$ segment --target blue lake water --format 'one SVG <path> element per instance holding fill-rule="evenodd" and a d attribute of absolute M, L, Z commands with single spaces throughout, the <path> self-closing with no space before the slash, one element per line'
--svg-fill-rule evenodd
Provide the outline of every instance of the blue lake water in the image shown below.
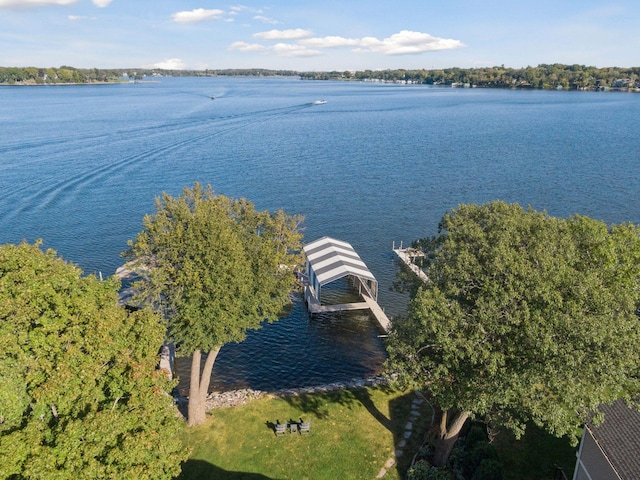
<path fill-rule="evenodd" d="M 119 255 L 141 228 L 142 215 L 154 212 L 153 198 L 164 191 L 176 195 L 196 181 L 210 185 L 220 194 L 252 200 L 259 209 L 283 209 L 306 216 L 304 235 L 308 242 L 326 235 L 350 242 L 380 282 L 379 302 L 390 316 L 403 314 L 407 298 L 390 290 L 397 268 L 390 245 L 434 234 L 442 214 L 461 203 L 481 203 L 497 199 L 520 203 L 561 217 L 579 213 L 612 223 L 640 222 L 640 95 L 623 93 L 488 90 L 370 83 L 310 82 L 284 78 L 164 78 L 156 83 L 90 86 L 0 87 L 0 244 L 39 239 L 87 272 L 111 275 L 122 262 Z M 213 387 L 220 390 L 247 386 L 260 389 L 284 388 L 345 380 L 379 372 L 385 357 L 375 324 L 363 313 L 309 318 L 299 298 L 286 318 L 250 334 L 244 343 L 223 347 L 214 371 Z M 311 105 L 317 99 L 328 100 L 325 105 Z"/>

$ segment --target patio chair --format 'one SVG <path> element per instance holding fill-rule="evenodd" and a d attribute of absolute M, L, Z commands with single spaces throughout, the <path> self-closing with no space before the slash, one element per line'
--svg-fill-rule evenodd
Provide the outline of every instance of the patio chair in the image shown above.
<path fill-rule="evenodd" d="M 278 422 L 275 425 L 274 429 L 276 437 L 277 436 L 282 436 L 286 435 L 286 431 L 287 425 L 286 423 L 282 424 Z"/>
<path fill-rule="evenodd" d="M 299 425 L 299 430 L 301 435 L 308 434 L 310 434 L 311 421 L 303 422 L 302 419 Z"/>

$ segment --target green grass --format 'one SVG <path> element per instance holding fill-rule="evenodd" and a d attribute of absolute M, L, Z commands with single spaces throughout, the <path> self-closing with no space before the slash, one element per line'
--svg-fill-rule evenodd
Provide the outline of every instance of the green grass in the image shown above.
<path fill-rule="evenodd" d="M 375 478 L 388 459 L 394 456 L 395 447 L 402 438 L 415 394 L 384 388 L 369 388 L 277 398 L 261 398 L 239 407 L 212 410 L 205 425 L 194 428 L 185 428 L 183 440 L 193 451 L 179 480 L 227 479 L 232 480 L 303 479 L 318 480 L 343 478 L 353 480 Z M 505 480 L 554 480 L 555 465 L 561 466 L 570 479 L 573 473 L 576 449 L 565 438 L 557 439 L 531 424 L 522 438 L 518 441 L 508 432 L 501 432 L 495 440 L 505 471 Z M 413 434 L 403 449 L 404 453 L 386 475 L 384 480 L 400 480 L 404 476 L 414 454 L 418 449 L 431 419 L 431 408 L 423 402 L 420 419 L 415 425 Z M 311 420 L 311 435 L 305 436 L 288 434 L 283 437 L 275 437 L 272 423 L 300 419 Z"/>
<path fill-rule="evenodd" d="M 415 395 L 411 392 L 402 392 L 385 388 L 370 388 L 350 391 L 319 393 L 281 398 L 263 398 L 235 408 L 213 410 L 204 426 L 185 429 L 184 442 L 194 450 L 189 461 L 184 465 L 181 479 L 311 479 L 316 480 L 345 478 L 357 480 L 375 478 L 388 459 L 394 456 L 395 446 L 402 438 Z M 421 418 L 396 465 L 390 469 L 384 479 L 395 480 L 401 479 L 422 439 L 424 430 L 432 418 L 430 408 L 424 403 L 421 408 Z M 303 436 L 299 434 L 276 437 L 272 425 L 277 421 L 300 420 L 311 420 L 311 434 Z"/>

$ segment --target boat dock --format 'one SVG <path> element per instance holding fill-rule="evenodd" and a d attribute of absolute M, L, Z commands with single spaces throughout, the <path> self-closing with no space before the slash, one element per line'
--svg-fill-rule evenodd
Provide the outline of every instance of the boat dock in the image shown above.
<path fill-rule="evenodd" d="M 341 304 L 321 305 L 313 291 L 313 287 L 306 285 L 304 289 L 304 296 L 309 313 L 313 314 L 326 313 L 330 313 L 357 310 L 369 310 L 376 320 L 382 330 L 387 334 L 391 328 L 391 322 L 378 303 L 364 292 L 360 292 L 360 295 L 364 301 L 351 303 Z"/>
<path fill-rule="evenodd" d="M 378 282 L 349 243 L 328 237 L 324 237 L 304 246 L 303 250 L 307 258 L 306 263 L 306 271 L 304 275 L 304 297 L 308 310 L 311 314 L 369 309 L 372 314 L 384 332 L 388 333 L 391 328 L 391 322 L 377 302 Z M 357 289 L 359 296 L 365 301 L 342 304 L 323 305 L 320 299 L 322 287 L 343 277 L 349 277 Z"/>
<path fill-rule="evenodd" d="M 305 300 L 306 300 L 309 313 L 315 314 L 320 313 L 326 313 L 367 309 L 369 308 L 368 302 L 360 302 L 341 304 L 321 305 L 317 298 L 313 289 L 309 284 L 305 288 Z"/>
<path fill-rule="evenodd" d="M 387 333 L 391 330 L 391 322 L 383 310 L 377 302 L 371 298 L 366 295 L 362 295 L 371 312 L 384 332 Z"/>
<path fill-rule="evenodd" d="M 425 272 L 419 267 L 413 263 L 413 258 L 420 256 L 424 256 L 424 253 L 412 248 L 402 248 L 402 241 L 399 248 L 395 248 L 395 241 L 392 248 L 393 251 L 404 264 L 417 276 L 424 282 L 429 282 L 429 279 Z"/>

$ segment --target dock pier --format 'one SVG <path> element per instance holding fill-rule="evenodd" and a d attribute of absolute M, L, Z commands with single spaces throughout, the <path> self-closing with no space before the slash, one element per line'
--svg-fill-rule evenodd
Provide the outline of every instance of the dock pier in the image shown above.
<path fill-rule="evenodd" d="M 321 305 L 310 285 L 306 285 L 304 289 L 304 298 L 306 302 L 309 313 L 313 314 L 326 313 L 331 313 L 358 310 L 369 310 L 376 320 L 381 329 L 386 333 L 389 333 L 391 326 L 391 321 L 386 315 L 384 311 L 377 302 L 364 292 L 360 292 L 360 295 L 364 301 L 342 304 Z"/>
<path fill-rule="evenodd" d="M 304 289 L 304 297 L 308 310 L 311 314 L 369 309 L 382 330 L 387 334 L 391 328 L 391 322 L 377 302 L 378 282 L 349 243 L 327 237 L 323 237 L 303 247 L 303 251 L 307 256 Z M 363 301 L 343 304 L 322 305 L 321 300 L 321 287 L 344 277 L 349 277 L 357 288 L 359 295 Z"/>
<path fill-rule="evenodd" d="M 417 276 L 426 283 L 429 282 L 429 278 L 423 270 L 415 264 L 413 262 L 413 258 L 423 256 L 425 254 L 418 250 L 411 248 L 402 248 L 402 241 L 399 248 L 395 248 L 395 241 L 392 246 L 392 250 L 405 265 Z"/>

